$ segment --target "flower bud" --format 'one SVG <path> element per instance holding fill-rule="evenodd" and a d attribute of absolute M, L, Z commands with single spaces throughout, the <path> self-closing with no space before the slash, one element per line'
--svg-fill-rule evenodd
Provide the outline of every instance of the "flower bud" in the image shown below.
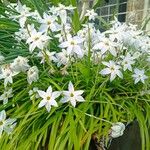
<path fill-rule="evenodd" d="M 125 129 L 125 125 L 123 123 L 119 122 L 116 123 L 115 122 L 111 128 L 111 131 L 110 136 L 113 138 L 119 138 L 117 137 L 122 136 Z"/>

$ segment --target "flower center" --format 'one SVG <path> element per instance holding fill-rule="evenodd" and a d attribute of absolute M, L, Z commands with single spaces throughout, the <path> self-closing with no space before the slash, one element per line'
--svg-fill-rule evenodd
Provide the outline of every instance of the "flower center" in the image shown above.
<path fill-rule="evenodd" d="M 7 73 L 6 76 L 9 77 L 10 75 L 10 73 Z"/>
<path fill-rule="evenodd" d="M 0 126 L 3 125 L 3 121 L 0 121 Z"/>
<path fill-rule="evenodd" d="M 51 98 L 49 95 L 47 98 L 48 102 Z"/>
<path fill-rule="evenodd" d="M 34 39 L 35 41 L 39 40 L 39 37 L 35 37 Z"/>
<path fill-rule="evenodd" d="M 48 19 L 47 24 L 50 25 L 51 23 L 50 19 L 49 21 Z"/>
<path fill-rule="evenodd" d="M 35 72 L 32 71 L 31 70 L 29 74 L 31 75 Z"/>
<path fill-rule="evenodd" d="M 126 62 L 125 60 L 125 64 L 128 64 L 127 60 Z"/>
<path fill-rule="evenodd" d="M 75 42 L 73 41 L 71 41 L 71 45 L 75 45 Z"/>
<path fill-rule="evenodd" d="M 74 97 L 74 94 L 72 93 L 71 92 L 70 97 Z"/>
<path fill-rule="evenodd" d="M 109 42 L 107 41 L 105 41 L 105 45 L 108 46 L 109 46 Z"/>
<path fill-rule="evenodd" d="M 5 98 L 8 98 L 8 94 L 6 92 L 4 95 Z"/>
<path fill-rule="evenodd" d="M 139 78 L 143 77 L 141 76 L 143 75 L 139 75 Z"/>
<path fill-rule="evenodd" d="M 115 70 L 114 67 L 110 67 L 110 70 L 113 71 Z"/>
<path fill-rule="evenodd" d="M 17 63 L 20 63 L 20 59 L 17 59 Z"/>

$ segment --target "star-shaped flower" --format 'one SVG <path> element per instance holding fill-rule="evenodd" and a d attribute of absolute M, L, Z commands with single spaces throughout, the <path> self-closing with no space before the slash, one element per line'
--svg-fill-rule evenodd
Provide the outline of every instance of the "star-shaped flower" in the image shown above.
<path fill-rule="evenodd" d="M 112 81 L 117 77 L 115 76 L 120 76 L 118 77 L 123 78 L 123 75 L 121 71 L 118 69 L 122 68 L 113 61 L 108 61 L 110 62 L 104 62 L 102 63 L 108 67 L 100 71 L 100 74 L 105 75 L 110 74 L 110 81 Z"/>
<path fill-rule="evenodd" d="M 67 37 L 67 41 L 63 42 L 58 46 L 62 48 L 67 48 L 67 51 L 68 55 L 73 55 L 74 53 L 81 57 L 83 57 L 84 54 L 82 49 L 81 48 L 80 44 L 83 42 L 83 39 L 77 36 L 71 37 L 69 34 Z"/>
<path fill-rule="evenodd" d="M 8 83 L 11 83 L 12 85 L 13 81 L 13 76 L 17 75 L 18 73 L 13 71 L 10 67 L 9 65 L 7 66 L 2 67 L 0 75 L 0 79 L 4 79 L 4 86 L 6 87 Z"/>
<path fill-rule="evenodd" d="M 86 100 L 80 95 L 82 95 L 84 91 L 83 90 L 79 90 L 75 91 L 74 88 L 74 87 L 71 81 L 70 80 L 68 87 L 68 91 L 63 91 L 63 96 L 64 94 L 63 99 L 62 97 L 60 101 L 63 103 L 70 102 L 73 107 L 77 106 L 76 105 L 77 100 L 79 102 L 83 102 Z"/>
<path fill-rule="evenodd" d="M 133 77 L 135 81 L 134 82 L 135 84 L 139 82 L 140 81 L 143 83 L 145 83 L 145 79 L 149 78 L 144 74 L 144 70 L 140 70 L 136 68 L 134 70 L 134 74 L 131 76 Z"/>
<path fill-rule="evenodd" d="M 97 15 L 98 14 L 94 12 L 94 9 L 90 10 L 87 10 L 86 14 L 84 15 L 87 16 L 89 17 L 89 20 L 95 20 L 95 18 Z"/>
<path fill-rule="evenodd" d="M 11 118 L 6 119 L 6 114 L 5 110 L 2 110 L 0 113 L 0 137 L 2 135 L 3 131 L 4 131 L 9 134 L 12 132 L 16 124 L 16 121 L 15 123 L 16 119 L 9 119 Z"/>
<path fill-rule="evenodd" d="M 12 91 L 12 87 L 11 89 L 4 91 L 4 93 L 0 96 L 0 100 L 4 101 L 3 102 L 3 104 L 7 104 L 8 103 L 8 99 L 12 97 L 13 96 Z"/>
<path fill-rule="evenodd" d="M 41 90 L 38 90 L 38 93 L 39 95 L 42 99 L 38 106 L 38 108 L 40 108 L 44 106 L 45 106 L 48 112 L 50 112 L 51 108 L 51 106 L 59 107 L 58 106 L 58 105 L 55 99 L 60 96 L 61 93 L 57 91 L 53 92 L 52 93 L 52 88 L 53 87 L 49 86 L 46 92 Z"/>
<path fill-rule="evenodd" d="M 30 44 L 29 45 L 29 51 L 32 52 L 33 52 L 33 51 L 36 47 L 42 50 L 46 45 L 46 44 L 51 38 L 42 32 L 37 32 L 36 29 L 34 29 L 30 32 L 30 36 L 27 40 L 26 43 Z"/>
<path fill-rule="evenodd" d="M 45 13 L 43 15 L 43 19 L 40 20 L 41 25 L 39 30 L 42 32 L 47 32 L 49 28 L 52 32 L 59 31 L 61 29 L 60 26 L 56 21 L 57 21 L 57 17 L 56 16 L 52 16 Z"/>

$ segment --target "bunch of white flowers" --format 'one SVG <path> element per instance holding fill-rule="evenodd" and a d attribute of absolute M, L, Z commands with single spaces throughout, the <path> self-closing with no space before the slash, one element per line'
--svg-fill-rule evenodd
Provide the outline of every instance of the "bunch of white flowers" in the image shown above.
<path fill-rule="evenodd" d="M 65 6 L 61 4 L 57 6 L 50 7 L 48 11 L 43 13 L 43 16 L 38 15 L 38 12 L 31 12 L 31 9 L 20 3 L 14 8 L 20 14 L 9 16 L 18 21 L 21 27 L 17 33 L 16 31 L 16 39 L 20 39 L 17 41 L 19 42 L 24 39 L 29 46 L 29 50 L 32 54 L 35 50 L 36 51 L 35 55 L 41 58 L 41 63 L 45 63 L 46 59 L 50 62 L 57 63 L 57 67 L 65 66 L 69 66 L 69 64 L 74 62 L 73 59 L 77 60 L 82 58 L 86 58 L 89 54 L 89 49 L 90 51 L 91 61 L 96 64 L 102 63 L 108 67 L 104 69 L 100 70 L 100 74 L 105 75 L 110 75 L 110 81 L 112 81 L 118 76 L 123 79 L 123 72 L 130 71 L 133 78 L 136 82 L 134 82 L 135 84 L 141 81 L 143 83 L 148 77 L 144 73 L 142 74 L 139 72 L 133 72 L 136 68 L 140 70 L 137 65 L 136 67 L 136 62 L 142 61 L 140 58 L 146 55 L 147 58 L 145 60 L 149 61 L 150 47 L 150 38 L 144 34 L 143 30 L 137 30 L 136 26 L 131 24 L 121 23 L 115 18 L 115 21 L 111 22 L 112 26 L 110 29 L 102 33 L 94 27 L 94 23 L 91 22 L 96 18 L 97 15 L 92 8 L 92 10 L 87 10 L 86 17 L 88 17 L 88 23 L 84 24 L 82 29 L 77 32 L 77 34 L 72 34 L 71 25 L 69 14 L 75 8 L 71 6 Z M 59 43 L 58 45 L 58 49 L 61 48 L 62 50 L 58 52 L 51 51 L 48 46 L 50 42 L 57 39 Z M 29 18 L 33 18 L 39 24 L 36 27 L 35 24 L 27 24 L 26 21 Z M 26 70 L 28 67 L 26 63 L 22 67 L 22 71 Z M 138 80 L 138 75 L 143 76 L 144 79 Z M 15 59 L 13 65 L 15 66 L 19 58 Z M 135 54 L 139 51 L 140 56 L 136 57 Z M 19 69 L 18 65 L 15 71 Z M 112 67 L 112 61 L 114 64 Z"/>
<path fill-rule="evenodd" d="M 117 19 L 111 22 L 112 27 L 108 30 L 101 33 L 101 31 L 95 27 L 94 21 L 97 15 L 92 8 L 92 10 L 88 10 L 84 17 L 88 18 L 86 23 L 82 25 L 82 27 L 76 34 L 72 28 L 72 21 L 69 15 L 75 8 L 71 6 L 65 6 L 61 4 L 51 7 L 41 15 L 36 11 L 31 11 L 33 10 L 25 5 L 22 5 L 19 1 L 18 5 L 11 6 L 16 10 L 17 14 L 9 14 L 10 18 L 18 22 L 20 27 L 16 33 L 15 31 L 14 37 L 17 41 L 19 46 L 22 42 L 28 47 L 29 54 L 27 57 L 17 56 L 11 63 L 0 65 L 0 80 L 4 81 L 4 91 L 0 98 L 4 105 L 8 103 L 8 99 L 13 97 L 12 91 L 14 90 L 10 87 L 13 83 L 14 77 L 20 74 L 25 74 L 28 86 L 34 89 L 29 91 L 30 100 L 42 98 L 38 106 L 38 108 L 45 106 L 48 112 L 50 112 L 52 106 L 56 107 L 60 106 L 56 99 L 61 96 L 60 103 L 64 103 L 69 102 L 74 107 L 76 107 L 77 102 L 84 102 L 85 100 L 82 96 L 84 90 L 75 90 L 71 81 L 69 82 L 68 91 L 63 90 L 61 91 L 52 91 L 52 86 L 49 86 L 46 92 L 34 87 L 33 82 L 38 82 L 40 78 L 39 73 L 43 71 L 38 68 L 44 67 L 48 70 L 52 70 L 55 69 L 66 74 L 68 68 L 79 61 L 90 61 L 92 67 L 95 65 L 99 66 L 99 76 L 105 77 L 109 77 L 110 83 L 117 78 L 121 80 L 126 78 L 125 72 L 133 79 L 133 84 L 141 83 L 145 84 L 147 79 L 149 79 L 147 74 L 149 66 L 144 64 L 150 61 L 150 38 L 146 35 L 134 25 L 124 23 L 120 23 Z M 2 134 L 3 130 L 7 132 L 7 126 L 10 126 L 10 129 L 13 129 L 15 120 L 10 121 L 6 120 L 6 114 L 4 110 L 0 114 L 0 135 Z M 111 129 L 111 136 L 115 138 L 121 136 L 125 128 L 123 124 L 119 123 L 115 123 Z M 0 55 L 0 63 L 4 61 L 4 57 Z M 33 57 L 38 61 L 37 66 L 34 62 Z M 50 46 L 55 43 L 55 50 Z"/>
<path fill-rule="evenodd" d="M 59 97 L 62 93 L 63 95 L 63 96 L 60 101 L 62 103 L 70 102 L 73 107 L 77 106 L 76 105 L 77 100 L 79 102 L 83 102 L 85 101 L 83 97 L 80 95 L 82 95 L 84 91 L 82 90 L 75 91 L 74 88 L 74 87 L 71 81 L 70 80 L 68 87 L 68 91 L 56 91 L 52 92 L 52 88 L 53 87 L 49 86 L 46 92 L 39 90 L 38 91 L 39 96 L 42 98 L 41 102 L 40 102 L 38 107 L 40 108 L 44 106 L 45 106 L 48 112 L 50 112 L 51 108 L 51 106 L 59 107 L 58 106 L 58 105 L 55 99 Z"/>

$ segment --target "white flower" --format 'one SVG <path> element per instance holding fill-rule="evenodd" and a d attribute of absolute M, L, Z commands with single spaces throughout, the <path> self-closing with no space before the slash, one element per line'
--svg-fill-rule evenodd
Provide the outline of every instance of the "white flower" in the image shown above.
<path fill-rule="evenodd" d="M 38 108 L 40 108 L 44 106 L 45 106 L 48 112 L 50 112 L 51 108 L 51 106 L 59 107 L 58 106 L 58 105 L 55 99 L 60 96 L 61 93 L 57 91 L 53 92 L 52 93 L 52 88 L 53 87 L 49 86 L 46 92 L 39 90 L 38 91 L 39 96 L 42 98 L 41 102 L 39 103 Z"/>
<path fill-rule="evenodd" d="M 32 10 L 28 7 L 25 6 L 27 5 L 22 5 L 19 1 L 18 4 L 16 8 L 16 9 L 19 14 L 20 15 L 12 16 L 10 17 L 14 19 L 19 19 L 19 23 L 22 28 L 25 26 L 25 23 L 27 19 L 27 17 L 32 16 L 32 13 L 29 11 Z"/>
<path fill-rule="evenodd" d="M 0 63 L 2 63 L 5 59 L 5 57 L 0 54 Z"/>
<path fill-rule="evenodd" d="M 34 66 L 30 68 L 29 69 L 27 72 L 27 80 L 30 85 L 33 81 L 36 82 L 39 78 L 39 74 L 38 76 L 39 71 L 37 67 L 35 66 Z"/>
<path fill-rule="evenodd" d="M 110 62 L 102 62 L 103 64 L 107 66 L 108 67 L 100 71 L 100 74 L 105 75 L 110 74 L 110 81 L 112 81 L 117 77 L 115 76 L 120 76 L 118 77 L 123 78 L 123 75 L 119 69 L 122 68 L 113 61 L 108 61 Z"/>
<path fill-rule="evenodd" d="M 17 75 L 18 73 L 13 71 L 10 67 L 9 65 L 7 66 L 2 67 L 0 77 L 0 79 L 4 79 L 4 86 L 6 87 L 8 83 L 11 83 L 12 85 L 13 81 L 13 76 Z"/>
<path fill-rule="evenodd" d="M 57 17 L 55 16 L 47 15 L 45 12 L 43 15 L 43 19 L 42 19 L 39 21 L 41 24 L 39 31 L 43 32 L 47 32 L 48 28 L 49 29 L 53 32 L 61 30 L 60 29 L 60 25 L 55 21 L 57 21 Z"/>
<path fill-rule="evenodd" d="M 70 102 L 73 107 L 77 106 L 76 105 L 77 100 L 79 102 L 83 102 L 86 100 L 80 95 L 82 95 L 84 91 L 83 90 L 79 90 L 75 91 L 74 88 L 74 87 L 71 81 L 70 80 L 68 87 L 68 91 L 63 91 L 63 93 L 64 97 L 60 99 L 62 100 L 59 100 L 63 103 Z"/>
<path fill-rule="evenodd" d="M 131 65 L 135 63 L 134 59 L 136 58 L 132 57 L 130 53 L 126 53 L 128 54 L 125 56 L 121 56 L 123 60 L 122 60 L 121 64 L 123 65 L 123 69 L 125 72 L 128 68 L 128 70 L 132 71 L 132 66 Z"/>
<path fill-rule="evenodd" d="M 111 131 L 110 136 L 113 138 L 117 138 L 123 135 L 125 129 L 125 125 L 123 123 L 119 122 L 116 123 L 115 122 L 111 128 Z"/>
<path fill-rule="evenodd" d="M 18 72 L 22 71 L 23 72 L 27 71 L 29 68 L 30 67 L 28 63 L 30 61 L 26 58 L 21 56 L 18 56 L 18 57 L 14 59 L 13 63 L 11 63 L 11 67 L 14 71 Z"/>
<path fill-rule="evenodd" d="M 56 61 L 56 57 L 54 56 L 56 52 L 51 52 L 47 50 L 43 51 L 40 51 L 37 55 L 37 57 L 41 57 L 42 58 L 40 63 L 44 63 L 47 58 L 50 62 L 53 61 L 55 62 Z"/>
<path fill-rule="evenodd" d="M 4 101 L 3 102 L 4 105 L 8 103 L 8 99 L 12 97 L 13 96 L 12 92 L 12 88 L 8 89 L 10 90 L 3 91 L 5 92 L 0 96 L 0 101 Z"/>
<path fill-rule="evenodd" d="M 101 53 L 104 54 L 108 51 L 114 56 L 118 56 L 117 55 L 116 47 L 118 46 L 117 43 L 111 41 L 111 40 L 107 38 L 103 38 L 99 41 L 101 42 L 98 42 L 98 43 L 94 45 L 93 49 L 97 49 L 101 50 Z"/>
<path fill-rule="evenodd" d="M 21 40 L 25 40 L 29 38 L 29 35 L 27 29 L 23 28 L 20 28 L 18 32 L 15 32 L 15 39 L 20 42 Z"/>
<path fill-rule="evenodd" d="M 64 41 L 65 39 L 66 41 L 66 35 L 70 34 L 71 26 L 69 23 L 65 23 L 67 24 L 62 24 L 61 27 L 61 31 L 57 34 L 53 36 L 57 38 L 58 38 L 60 43 Z"/>
<path fill-rule="evenodd" d="M 33 51 L 36 47 L 42 50 L 46 45 L 46 43 L 47 43 L 50 38 L 51 40 L 51 38 L 42 32 L 38 32 L 34 29 L 30 32 L 30 36 L 27 40 L 26 43 L 30 44 L 29 45 L 29 51 L 32 52 L 33 52 Z"/>
<path fill-rule="evenodd" d="M 67 36 L 67 41 L 63 42 L 58 46 L 62 48 L 67 48 L 67 51 L 68 55 L 74 54 L 74 53 L 78 55 L 79 57 L 83 57 L 84 54 L 82 49 L 81 48 L 80 44 L 83 43 L 83 39 L 81 39 L 81 38 L 77 36 L 71 37 L 72 36 Z"/>
<path fill-rule="evenodd" d="M 87 13 L 84 15 L 89 17 L 89 20 L 95 20 L 95 18 L 97 15 L 98 14 L 94 12 L 94 9 L 90 10 L 87 10 Z"/>
<path fill-rule="evenodd" d="M 62 65 L 67 65 L 69 62 L 69 57 L 66 50 L 64 49 L 62 49 L 62 52 L 56 53 L 56 58 L 57 66 L 60 67 Z"/>
<path fill-rule="evenodd" d="M 64 25 L 67 21 L 67 10 L 71 10 L 75 9 L 75 7 L 62 5 L 63 4 L 58 4 L 58 7 L 56 7 L 57 15 L 59 15 L 62 22 Z"/>
<path fill-rule="evenodd" d="M 134 70 L 134 74 L 131 76 L 133 77 L 135 81 L 134 82 L 135 84 L 139 82 L 140 80 L 143 84 L 145 81 L 144 80 L 148 78 L 144 73 L 144 70 L 140 70 L 136 68 Z"/>
<path fill-rule="evenodd" d="M 54 6 L 50 6 L 52 7 L 49 7 L 49 11 L 47 11 L 53 15 L 56 15 L 57 17 L 58 13 L 57 10 L 58 8 Z"/>
<path fill-rule="evenodd" d="M 4 131 L 9 134 L 12 132 L 16 124 L 16 122 L 15 124 L 16 119 L 9 119 L 11 118 L 6 119 L 6 114 L 5 110 L 2 110 L 0 113 L 0 137 L 2 135 L 3 131 Z"/>
<path fill-rule="evenodd" d="M 34 87 L 33 89 L 28 92 L 31 100 L 33 100 L 35 97 L 36 99 L 39 98 L 38 89 L 38 87 Z"/>

